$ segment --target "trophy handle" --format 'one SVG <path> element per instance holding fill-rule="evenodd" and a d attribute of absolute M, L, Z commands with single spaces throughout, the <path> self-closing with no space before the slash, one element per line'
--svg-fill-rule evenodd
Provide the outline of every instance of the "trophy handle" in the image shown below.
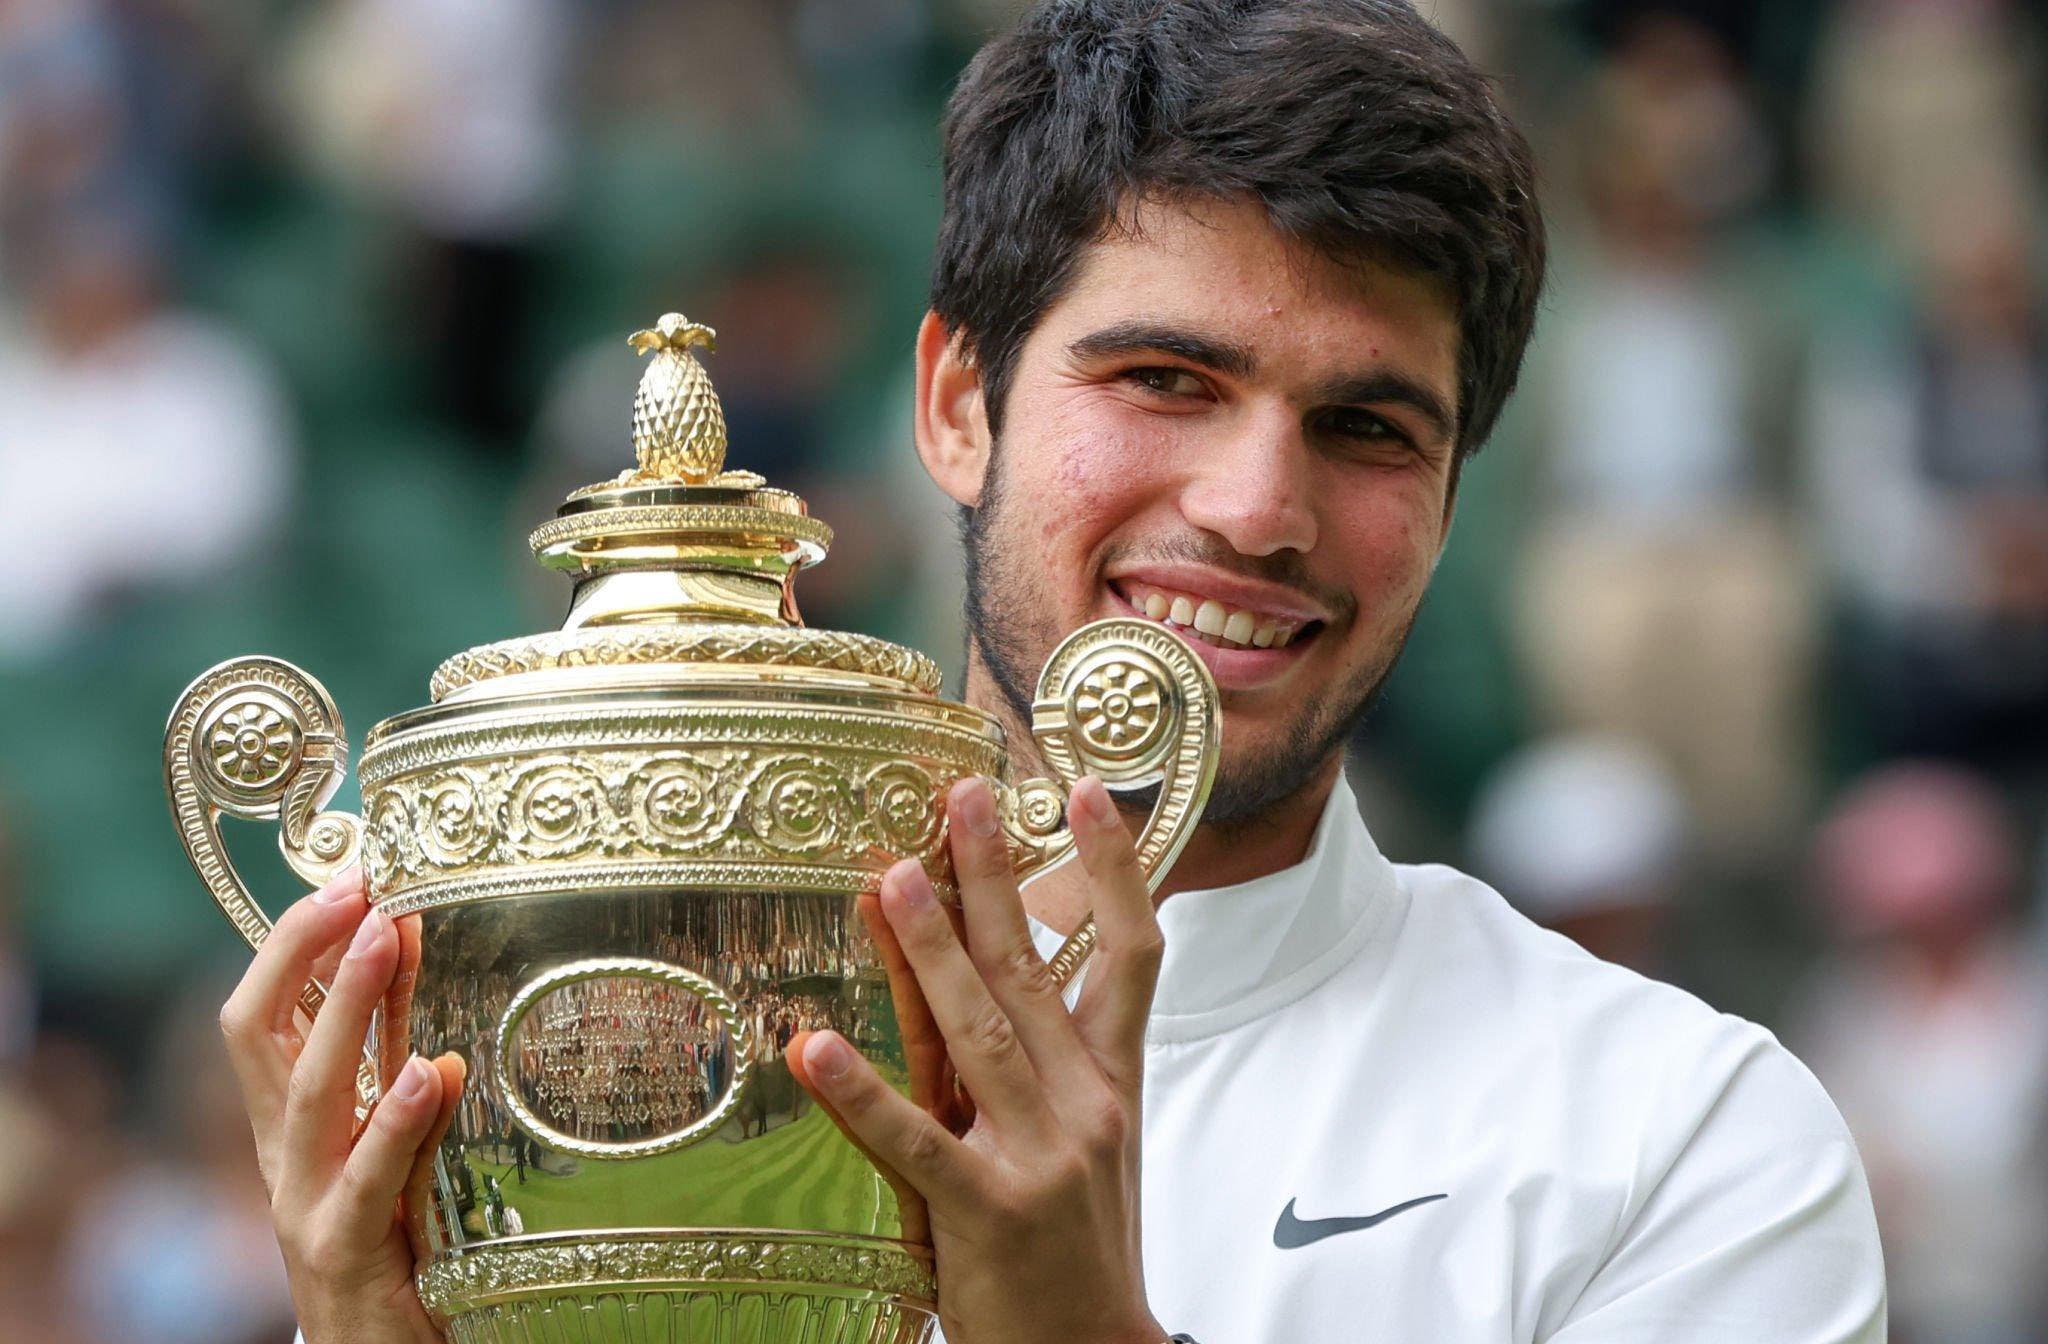
<path fill-rule="evenodd" d="M 254 951 L 273 927 L 229 857 L 219 826 L 221 815 L 279 822 L 279 846 L 293 873 L 315 888 L 359 860 L 363 824 L 353 813 L 323 810 L 345 775 L 348 750 L 340 717 L 331 697 L 318 681 L 284 660 L 254 655 L 221 663 L 196 679 L 179 698 L 168 721 L 164 750 L 165 786 L 185 852 L 220 909 Z M 359 1117 L 379 1094 L 377 1074 L 368 1050 L 357 1077 Z M 300 991 L 299 1004 L 311 1018 L 325 1001 L 324 987 L 311 981 Z"/>
<path fill-rule="evenodd" d="M 1071 856 L 1074 841 L 1064 821 L 1066 795 L 1084 774 L 1096 774 L 1112 789 L 1157 788 L 1153 809 L 1135 842 L 1149 888 L 1155 891 L 1195 829 L 1212 786 L 1220 748 L 1220 716 L 1216 688 L 1207 667 L 1180 637 L 1155 622 L 1122 617 L 1093 622 L 1074 631 L 1056 648 L 1042 671 L 1033 708 L 1033 737 L 1041 757 L 1056 777 L 997 786 L 998 808 L 1022 882 L 1042 874 Z M 1093 951 L 1097 929 L 1090 914 L 1048 963 L 1057 982 L 1068 983 Z"/>

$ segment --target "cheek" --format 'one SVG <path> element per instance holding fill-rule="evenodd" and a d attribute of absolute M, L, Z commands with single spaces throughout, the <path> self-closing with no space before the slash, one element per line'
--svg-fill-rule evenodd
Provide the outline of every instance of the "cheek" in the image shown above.
<path fill-rule="evenodd" d="M 1037 492 L 1032 507 L 1039 518 L 1038 538 L 1045 543 L 1063 542 L 1063 552 L 1085 551 L 1141 511 L 1148 494 L 1159 486 L 1171 457 L 1171 434 L 1154 425 L 1121 423 L 1115 415 L 1074 410 L 1052 420 L 1052 433 L 1034 454 L 1043 465 L 1030 482 L 1019 479 L 1018 486 Z"/>
<path fill-rule="evenodd" d="M 1052 460 L 1053 470 L 1040 506 L 1046 510 L 1046 530 L 1043 538 L 1048 540 L 1071 527 L 1086 528 L 1087 520 L 1113 509 L 1118 490 L 1111 471 L 1106 470 L 1118 455 L 1115 443 L 1071 437 L 1055 447 Z"/>
<path fill-rule="evenodd" d="M 1348 572 L 1360 576 L 1355 591 L 1360 603 L 1362 623 L 1371 626 L 1406 620 L 1429 582 L 1441 546 L 1441 502 L 1420 497 L 1426 492 L 1391 491 L 1364 501 L 1345 511 L 1340 533 Z"/>

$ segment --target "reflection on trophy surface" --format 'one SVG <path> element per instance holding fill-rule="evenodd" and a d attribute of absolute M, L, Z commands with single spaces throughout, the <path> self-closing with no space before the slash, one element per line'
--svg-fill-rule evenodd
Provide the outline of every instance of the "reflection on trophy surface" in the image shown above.
<path fill-rule="evenodd" d="M 224 854 L 219 817 L 276 819 L 286 860 L 311 883 L 360 860 L 381 910 L 418 917 L 417 970 L 386 1005 L 359 1083 L 366 1107 L 412 1052 L 462 1054 L 470 1081 L 424 1187 L 406 1199 L 423 1301 L 455 1341 L 917 1341 L 931 1332 L 937 1291 L 920 1218 L 793 1079 L 781 1051 L 797 1033 L 828 1027 L 849 1039 L 900 1089 L 911 1089 L 889 981 L 856 904 L 895 859 L 917 857 L 949 896 L 943 790 L 965 774 L 1006 777 L 1003 735 L 985 713 L 937 698 L 938 669 L 920 653 L 865 636 L 803 629 L 790 588 L 795 571 L 822 558 L 832 535 L 796 497 L 725 465 L 725 422 L 708 374 L 692 353 L 714 334 L 671 313 L 631 342 L 651 359 L 632 410 L 637 467 L 575 494 L 531 538 L 538 557 L 576 580 L 565 628 L 458 653 L 434 674 L 430 704 L 372 727 L 361 763 L 363 816 L 324 810 L 348 761 L 339 715 L 318 682 L 279 659 L 240 658 L 205 673 L 176 704 L 166 739 L 166 783 L 189 856 L 224 911 L 254 946 L 270 927 Z M 1215 769 L 1219 724 L 1209 673 L 1175 636 L 1149 622 L 1114 619 L 1076 630 L 1045 666 L 1032 719 L 1035 753 L 1054 777 L 998 784 L 999 809 L 1021 877 L 1067 858 L 1065 791 L 1086 772 L 1116 787 L 1158 787 L 1138 852 L 1156 882 L 1193 829 Z M 1085 923 L 1053 963 L 1070 977 L 1093 942 Z"/>

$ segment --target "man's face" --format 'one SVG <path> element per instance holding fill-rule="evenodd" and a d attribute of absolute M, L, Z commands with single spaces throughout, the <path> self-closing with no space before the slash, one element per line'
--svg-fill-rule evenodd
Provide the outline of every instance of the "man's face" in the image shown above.
<path fill-rule="evenodd" d="M 1141 206 L 1133 227 L 1090 248 L 1067 294 L 1047 311 L 1022 348 L 968 530 L 971 635 L 977 660 L 1023 719 L 1043 660 L 1064 635 L 1093 618 L 1134 614 L 1162 621 L 1190 638 L 1222 692 L 1224 753 L 1207 817 L 1218 823 L 1249 820 L 1306 786 L 1337 749 L 1399 653 L 1444 540 L 1454 475 L 1457 321 L 1448 300 L 1426 280 L 1369 264 L 1339 265 L 1277 233 L 1254 205 Z"/>

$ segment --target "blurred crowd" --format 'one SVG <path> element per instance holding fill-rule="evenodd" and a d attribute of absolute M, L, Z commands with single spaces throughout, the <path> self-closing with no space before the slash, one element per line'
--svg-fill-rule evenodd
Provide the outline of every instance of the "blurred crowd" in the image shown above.
<path fill-rule="evenodd" d="M 246 956 L 182 860 L 162 799 L 157 746 L 172 699 L 213 661 L 264 650 L 314 671 L 356 728 L 422 702 L 434 663 L 461 647 L 555 624 L 565 594 L 524 557 L 523 534 L 566 491 L 623 467 L 636 363 L 622 338 L 671 307 L 712 325 L 735 462 L 801 492 L 840 532 L 833 559 L 801 585 L 811 623 L 862 629 L 960 660 L 952 518 L 920 478 L 908 441 L 909 362 L 937 210 L 935 117 L 954 73 L 1012 0 L 0 0 L 0 843 L 0 1338 L 75 1344 L 283 1344 L 291 1315 L 246 1132 L 212 1019 Z M 1776 1028 L 1825 1081 L 1855 1130 L 1877 1194 L 1901 1342 L 2048 1340 L 2048 469 L 2048 344 L 2040 11 L 2011 0 L 1423 0 L 1498 80 L 1537 145 L 1557 248 L 1553 283 L 1518 399 L 1466 479 L 1454 541 L 1387 699 L 1356 741 L 1352 769 L 1381 845 L 1397 858 L 1457 860 L 1570 937 Z M 250 884 L 280 905 L 294 889 L 268 835 L 232 834 Z"/>

